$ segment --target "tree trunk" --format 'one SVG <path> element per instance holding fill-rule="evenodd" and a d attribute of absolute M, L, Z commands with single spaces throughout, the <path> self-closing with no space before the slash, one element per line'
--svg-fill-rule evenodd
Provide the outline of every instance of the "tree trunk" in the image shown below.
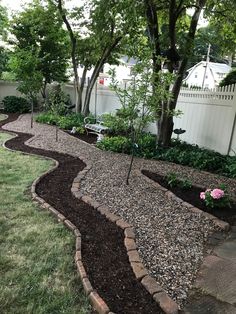
<path fill-rule="evenodd" d="M 62 6 L 62 0 L 58 0 L 58 4 L 57 7 L 60 14 L 64 23 L 65 24 L 69 34 L 71 42 L 71 57 L 73 68 L 75 80 L 75 84 L 76 100 L 75 109 L 76 113 L 81 113 L 82 105 L 82 96 L 78 74 L 78 67 L 76 57 L 76 46 L 77 42 L 70 24 L 68 20 L 67 19 L 65 12 Z"/>
<path fill-rule="evenodd" d="M 46 92 L 47 82 L 45 81 L 44 80 L 43 85 L 41 90 L 41 94 L 43 98 L 45 104 L 46 100 Z"/>
<path fill-rule="evenodd" d="M 90 82 L 88 84 L 85 99 L 83 109 L 83 115 L 86 116 L 89 114 L 90 110 L 89 106 L 90 104 L 91 94 L 94 86 L 101 70 L 103 66 L 106 62 L 112 51 L 118 44 L 122 38 L 121 36 L 116 38 L 115 38 L 113 42 L 110 47 L 105 48 L 103 54 L 96 64 L 93 72 L 91 78 Z"/>
<path fill-rule="evenodd" d="M 81 92 L 81 96 L 83 93 L 84 86 L 85 84 L 86 76 L 88 68 L 85 66 L 83 72 L 80 85 Z"/>
<path fill-rule="evenodd" d="M 164 109 L 168 111 L 173 111 L 176 107 L 177 101 L 179 94 L 182 82 L 187 65 L 189 57 L 193 50 L 194 40 L 197 26 L 200 14 L 207 0 L 199 0 L 194 13 L 191 20 L 189 31 L 187 39 L 185 46 L 185 54 L 179 68 L 177 73 L 177 77 L 174 83 L 172 88 L 172 92 L 173 98 L 166 104 Z M 173 130 L 174 125 L 173 120 L 173 115 L 169 115 L 162 110 L 162 116 L 159 125 L 159 137 L 158 144 L 161 146 L 170 146 L 171 142 L 171 138 Z"/>
<path fill-rule="evenodd" d="M 81 92 L 79 79 L 77 67 L 76 56 L 76 39 L 74 39 L 74 40 L 72 43 L 72 48 L 71 55 L 73 66 L 74 75 L 75 79 L 75 87 L 76 97 L 75 112 L 77 113 L 81 113 L 82 107 L 82 96 Z"/>

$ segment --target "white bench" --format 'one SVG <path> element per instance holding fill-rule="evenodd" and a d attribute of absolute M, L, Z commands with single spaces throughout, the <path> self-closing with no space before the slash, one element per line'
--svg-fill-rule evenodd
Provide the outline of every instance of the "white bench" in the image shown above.
<path fill-rule="evenodd" d="M 94 118 L 95 123 L 86 123 L 91 121 L 91 118 L 89 117 L 87 117 L 84 119 L 85 127 L 87 134 L 89 133 L 96 134 L 98 136 L 97 139 L 98 142 L 102 140 L 104 137 L 104 135 L 109 128 L 105 126 L 104 126 L 102 121 L 98 119 L 96 121 Z"/>

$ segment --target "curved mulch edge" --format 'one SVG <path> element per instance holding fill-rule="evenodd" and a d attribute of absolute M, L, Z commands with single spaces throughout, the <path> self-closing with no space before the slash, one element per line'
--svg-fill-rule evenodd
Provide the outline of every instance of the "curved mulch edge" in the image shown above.
<path fill-rule="evenodd" d="M 85 176 L 88 171 L 92 168 L 92 164 L 87 162 L 83 156 L 77 156 L 85 163 L 87 163 L 86 167 L 75 177 L 71 189 L 72 194 L 79 199 L 91 206 L 113 223 L 114 223 L 124 231 L 124 242 L 131 267 L 137 280 L 142 282 L 141 283 L 155 301 L 166 314 L 177 314 L 179 310 L 178 304 L 168 296 L 161 286 L 157 284 L 156 280 L 150 276 L 141 261 L 136 247 L 134 230 L 132 226 L 126 222 L 120 217 L 110 212 L 109 208 L 92 199 L 89 195 L 83 195 L 79 190 L 80 186 L 80 182 Z M 31 188 L 32 199 L 38 203 L 43 208 L 47 210 L 56 217 L 57 221 L 62 223 L 70 230 L 74 233 L 76 241 L 75 261 L 85 292 L 89 299 L 94 309 L 100 314 L 113 314 L 105 302 L 93 288 L 90 282 L 82 261 L 81 244 L 81 234 L 78 228 L 56 209 L 46 202 L 36 193 L 36 187 L 40 180 L 56 169 L 59 165 L 58 161 L 49 157 L 43 156 L 44 159 L 52 160 L 55 164 L 53 167 L 45 172 L 32 183 Z M 5 144 L 8 140 L 3 143 L 3 147 L 8 150 L 13 152 L 17 152 L 19 151 L 8 148 Z M 30 155 L 40 157 L 40 155 L 21 152 L 19 152 L 25 155 Z M 14 132 L 3 130 L 5 132 L 13 135 L 17 137 L 18 135 Z M 27 144 L 28 140 L 23 144 Z"/>
<path fill-rule="evenodd" d="M 135 241 L 135 236 L 133 228 L 130 224 L 125 221 L 119 216 L 112 213 L 109 208 L 103 205 L 92 199 L 90 195 L 83 195 L 80 191 L 80 181 L 85 177 L 87 172 L 93 167 L 89 164 L 77 176 L 74 180 L 72 186 L 71 191 L 74 196 L 91 206 L 107 219 L 116 225 L 123 230 L 124 234 L 124 242 L 131 267 L 137 280 L 141 281 L 141 282 L 144 287 L 166 314 L 173 314 L 178 313 L 179 307 L 177 303 L 168 296 L 161 286 L 157 284 L 156 280 L 149 275 L 140 258 L 137 249 Z M 84 162 L 87 161 L 81 156 L 78 157 Z"/>
<path fill-rule="evenodd" d="M 168 199 L 171 199 L 176 201 L 184 206 L 188 208 L 189 211 L 199 215 L 207 218 L 211 220 L 215 226 L 219 228 L 224 231 L 229 231 L 230 229 L 230 224 L 220 219 L 215 216 L 208 213 L 196 207 L 195 207 L 191 204 L 182 200 L 181 198 L 177 197 L 174 193 L 167 189 L 162 186 L 158 183 L 149 178 L 145 175 L 139 170 L 134 170 L 136 171 L 136 175 L 141 177 L 146 180 L 149 184 L 151 184 L 156 188 L 164 192 Z"/>
<path fill-rule="evenodd" d="M 112 313 L 107 305 L 104 301 L 93 288 L 88 278 L 84 267 L 82 262 L 81 245 L 81 234 L 78 228 L 73 224 L 63 215 L 48 203 L 44 201 L 45 200 L 37 195 L 36 191 L 36 187 L 40 180 L 55 170 L 59 166 L 59 162 L 52 158 L 44 156 L 43 159 L 50 160 L 54 162 L 54 166 L 50 169 L 45 172 L 40 176 L 34 180 L 31 186 L 31 191 L 32 199 L 38 203 L 42 208 L 47 210 L 56 218 L 59 223 L 63 223 L 68 229 L 74 233 L 75 239 L 75 261 L 85 292 L 94 308 L 99 314 L 103 314 Z M 17 152 L 24 155 L 42 157 L 36 154 L 33 154 L 21 152 L 8 148 L 5 144 L 8 140 L 3 143 L 3 147 L 7 150 L 13 152 Z M 18 135 L 13 132 L 5 131 L 3 132 L 8 133 L 17 137 Z"/>

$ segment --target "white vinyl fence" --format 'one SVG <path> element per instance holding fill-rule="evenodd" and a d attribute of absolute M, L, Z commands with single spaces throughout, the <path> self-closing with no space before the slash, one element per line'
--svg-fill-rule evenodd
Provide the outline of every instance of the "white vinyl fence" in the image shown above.
<path fill-rule="evenodd" d="M 178 99 L 177 108 L 182 111 L 182 115 L 178 118 L 174 118 L 174 128 L 181 128 L 187 131 L 179 137 L 187 142 L 211 149 L 219 152 L 223 154 L 235 155 L 236 151 L 236 85 L 226 87 L 213 90 L 198 90 L 182 88 Z M 121 106 L 118 97 L 107 87 L 100 85 L 97 90 L 94 88 L 91 99 L 90 110 L 93 114 L 100 115 L 109 112 L 114 112 Z M 21 96 L 17 90 L 17 83 L 12 83 L 0 81 L 0 103 L 6 95 L 14 95 Z M 75 102 L 75 95 L 73 85 L 68 84 L 63 87 L 64 91 L 69 94 L 73 104 Z M 148 130 L 154 133 L 156 132 L 156 126 L 153 124 L 149 126 Z"/>
<path fill-rule="evenodd" d="M 181 110 L 183 113 L 179 118 L 174 118 L 175 128 L 181 128 L 187 131 L 181 136 L 181 139 L 191 143 L 217 151 L 223 154 L 228 154 L 232 155 L 236 154 L 236 85 L 232 85 L 214 90 L 196 90 L 182 89 L 178 98 L 177 109 Z"/>

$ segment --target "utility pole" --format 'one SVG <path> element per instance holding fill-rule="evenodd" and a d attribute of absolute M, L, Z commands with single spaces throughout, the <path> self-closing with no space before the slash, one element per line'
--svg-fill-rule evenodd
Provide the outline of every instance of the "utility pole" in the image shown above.
<path fill-rule="evenodd" d="M 204 73 L 202 85 L 202 90 L 204 87 L 205 81 L 207 70 L 208 65 L 210 61 L 210 53 L 211 45 L 209 42 L 208 48 L 206 60 L 206 64 Z"/>

